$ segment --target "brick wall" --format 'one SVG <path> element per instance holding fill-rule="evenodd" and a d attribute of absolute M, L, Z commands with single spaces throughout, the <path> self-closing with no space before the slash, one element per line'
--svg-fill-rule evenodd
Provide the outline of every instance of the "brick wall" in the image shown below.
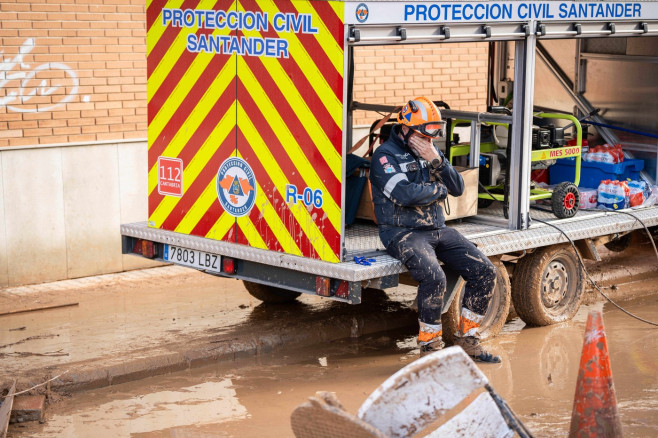
<path fill-rule="evenodd" d="M 486 106 L 487 50 L 487 43 L 445 43 L 447 44 L 422 45 L 357 47 L 354 54 L 355 64 L 354 91 L 354 99 L 361 102 L 400 105 L 406 100 L 419 95 L 425 95 L 435 100 L 444 100 L 452 109 L 475 111 L 484 110 Z M 368 125 L 381 116 L 376 113 L 359 111 L 354 113 L 354 125 Z"/>
<path fill-rule="evenodd" d="M 126 139 L 146 137 L 146 73 L 145 0 L 51 0 L 36 2 L 21 0 L 1 0 L 0 6 L 0 147 L 11 146 Z M 486 89 L 486 43 L 451 43 L 439 45 L 377 46 L 356 48 L 354 91 L 356 101 L 398 105 L 415 95 L 424 95 L 447 102 L 452 108 L 464 110 L 484 110 Z M 377 118 L 377 113 L 355 112 L 354 125 L 368 125 Z"/>
<path fill-rule="evenodd" d="M 44 0 L 38 1 L 0 0 L 0 146 L 11 146 L 142 138 L 146 137 L 146 77 L 145 0 Z"/>

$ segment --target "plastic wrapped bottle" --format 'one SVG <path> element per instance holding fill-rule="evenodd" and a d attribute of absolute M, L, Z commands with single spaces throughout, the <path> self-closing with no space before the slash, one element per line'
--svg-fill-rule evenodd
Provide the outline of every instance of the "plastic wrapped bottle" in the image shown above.
<path fill-rule="evenodd" d="M 651 194 L 651 189 L 648 184 L 644 181 L 629 181 L 628 185 L 630 192 L 630 207 L 634 208 L 642 206 L 647 200 Z"/>
<path fill-rule="evenodd" d="M 625 181 L 619 181 L 603 180 L 598 188 L 597 207 L 601 209 L 616 210 L 628 208 L 630 204 L 630 189 Z"/>

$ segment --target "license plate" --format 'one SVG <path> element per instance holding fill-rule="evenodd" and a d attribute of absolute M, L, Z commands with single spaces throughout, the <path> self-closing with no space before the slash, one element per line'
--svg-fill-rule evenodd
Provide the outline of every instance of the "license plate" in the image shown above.
<path fill-rule="evenodd" d="M 220 273 L 221 269 L 220 256 L 215 254 L 207 253 L 202 251 L 179 247 L 171 245 L 165 244 L 164 253 L 164 259 L 165 261 L 194 268 Z"/>

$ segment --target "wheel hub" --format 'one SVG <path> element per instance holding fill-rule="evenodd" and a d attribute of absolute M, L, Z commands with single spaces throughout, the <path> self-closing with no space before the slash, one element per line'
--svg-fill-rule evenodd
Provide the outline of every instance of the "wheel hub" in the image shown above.
<path fill-rule="evenodd" d="M 564 202 L 564 207 L 568 210 L 570 210 L 574 208 L 576 201 L 575 195 L 572 193 L 568 193 L 565 195 Z"/>
<path fill-rule="evenodd" d="M 556 307 L 563 299 L 568 289 L 568 276 L 566 268 L 561 262 L 553 261 L 545 270 L 542 281 L 542 303 L 548 308 Z"/>

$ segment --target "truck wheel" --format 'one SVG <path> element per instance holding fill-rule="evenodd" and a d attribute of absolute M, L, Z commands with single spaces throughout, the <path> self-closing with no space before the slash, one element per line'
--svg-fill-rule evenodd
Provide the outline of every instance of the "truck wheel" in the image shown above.
<path fill-rule="evenodd" d="M 506 321 L 510 306 L 511 289 L 509 276 L 507 270 L 501 261 L 497 259 L 492 260 L 497 269 L 497 273 L 496 284 L 490 305 L 486 313 L 480 329 L 480 338 L 483 340 L 492 338 L 499 334 L 503 327 Z M 453 343 L 454 335 L 458 330 L 461 311 L 461 304 L 465 288 L 463 286 L 460 291 L 455 296 L 447 312 L 442 315 L 443 339 L 448 345 Z"/>
<path fill-rule="evenodd" d="M 515 268 L 512 286 L 512 299 L 515 310 L 525 323 L 535 326 L 545 326 L 569 320 L 574 316 L 578 309 L 582 300 L 585 286 L 584 273 L 574 249 L 568 245 L 557 245 L 549 247 L 541 248 L 520 260 Z"/>
<path fill-rule="evenodd" d="M 281 288 L 243 280 L 244 285 L 249 294 L 265 303 L 276 304 L 291 302 L 301 295 L 301 293 L 288 290 Z"/>
<path fill-rule="evenodd" d="M 604 244 L 607 249 L 614 252 L 621 252 L 628 248 L 632 244 L 633 240 L 633 233 L 629 233 L 622 236 L 612 240 Z"/>
<path fill-rule="evenodd" d="M 552 210 L 555 216 L 561 219 L 575 216 L 578 210 L 580 194 L 578 188 L 573 183 L 567 182 L 562 182 L 555 187 L 552 194 Z"/>

